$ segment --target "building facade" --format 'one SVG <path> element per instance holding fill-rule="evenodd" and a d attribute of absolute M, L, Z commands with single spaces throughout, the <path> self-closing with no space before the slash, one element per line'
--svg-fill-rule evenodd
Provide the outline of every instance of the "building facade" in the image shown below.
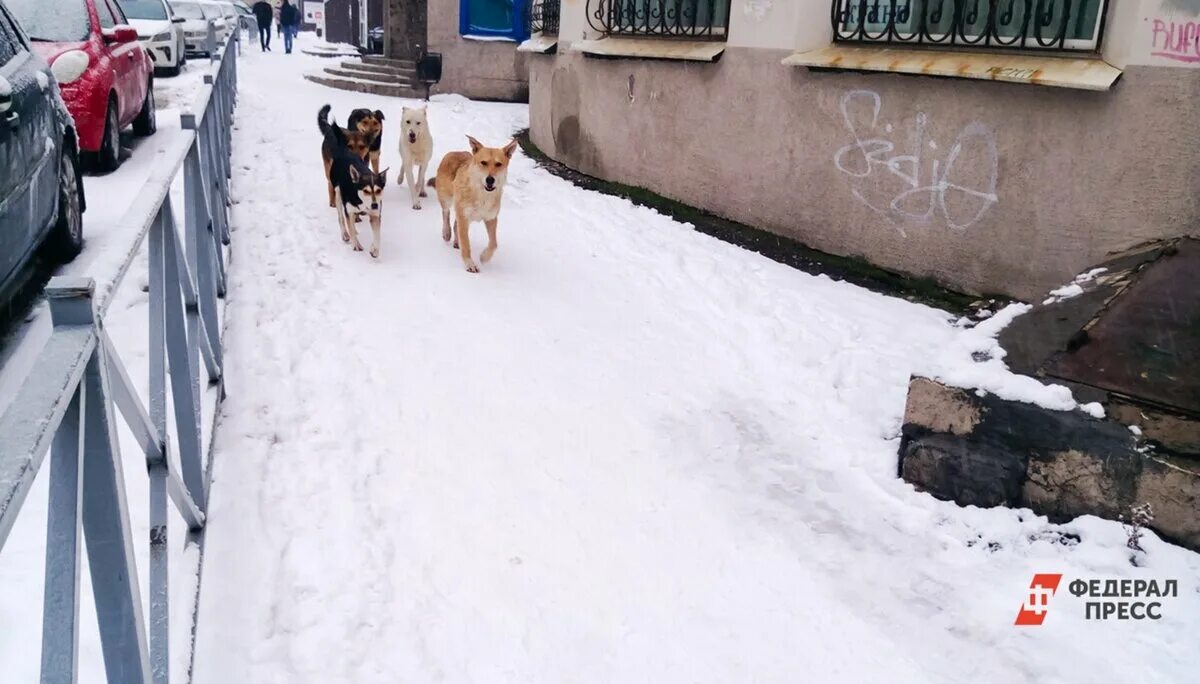
<path fill-rule="evenodd" d="M 1200 0 L 692 0 L 538 0 L 532 14 L 555 20 L 526 42 L 532 141 L 551 157 L 587 174 L 640 187 L 835 254 L 858 257 L 901 273 L 929 277 L 960 291 L 1035 299 L 1109 253 L 1157 238 L 1200 233 L 1200 138 L 1193 123 L 1200 118 Z"/>
<path fill-rule="evenodd" d="M 432 89 L 433 93 L 457 93 L 475 99 L 526 102 L 528 98 L 528 80 L 527 55 L 516 48 L 529 37 L 526 0 L 386 0 L 386 19 L 385 55 L 394 59 L 415 60 L 425 51 L 441 54 L 443 63 L 442 80 Z"/>

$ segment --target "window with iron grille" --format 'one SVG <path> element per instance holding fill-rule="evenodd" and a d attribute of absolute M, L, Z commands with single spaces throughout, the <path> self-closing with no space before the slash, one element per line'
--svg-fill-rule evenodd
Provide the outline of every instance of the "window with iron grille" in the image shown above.
<path fill-rule="evenodd" d="M 922 45 L 1080 51 L 1093 51 L 1099 48 L 1107 0 L 832 0 L 832 20 L 835 41 Z"/>
<path fill-rule="evenodd" d="M 588 0 L 587 10 L 589 23 L 593 29 L 612 35 L 635 36 L 670 37 L 707 40 L 724 40 L 727 34 L 730 0 Z"/>
<path fill-rule="evenodd" d="M 538 33 L 549 36 L 558 36 L 561 0 L 530 0 L 528 7 L 528 16 L 527 20 L 528 30 L 531 35 Z"/>

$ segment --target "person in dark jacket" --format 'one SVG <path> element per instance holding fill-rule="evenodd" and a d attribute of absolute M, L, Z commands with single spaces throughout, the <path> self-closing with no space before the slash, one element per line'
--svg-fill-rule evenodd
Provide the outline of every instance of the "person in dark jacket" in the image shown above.
<path fill-rule="evenodd" d="M 260 0 L 251 7 L 256 19 L 259 31 L 259 39 L 263 51 L 270 51 L 270 41 L 271 37 L 270 30 L 274 12 L 271 4 L 265 0 Z"/>
<path fill-rule="evenodd" d="M 283 29 L 283 33 L 285 44 L 285 52 L 291 55 L 293 48 L 293 42 L 299 31 L 300 25 L 300 13 L 297 7 L 293 5 L 287 0 L 283 0 L 280 10 L 279 22 Z"/>

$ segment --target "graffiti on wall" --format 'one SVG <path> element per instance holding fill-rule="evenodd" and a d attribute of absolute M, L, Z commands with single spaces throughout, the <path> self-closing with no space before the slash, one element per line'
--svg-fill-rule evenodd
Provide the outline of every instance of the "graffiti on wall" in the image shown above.
<path fill-rule="evenodd" d="M 839 102 L 843 123 L 851 142 L 838 149 L 833 158 L 834 166 L 848 179 L 854 199 L 887 219 L 903 236 L 907 236 L 906 227 L 943 224 L 952 230 L 965 230 L 980 221 L 997 202 L 998 160 L 997 146 L 991 130 L 981 123 L 972 122 L 957 132 L 949 146 L 944 147 L 927 131 L 932 125 L 924 112 L 918 112 L 913 119 L 912 127 L 904 132 L 880 119 L 882 103 L 879 93 L 868 90 L 853 90 L 845 93 Z"/>
<path fill-rule="evenodd" d="M 1151 21 L 1151 55 L 1187 63 L 1200 63 L 1200 21 L 1177 21 L 1173 19 L 1156 18 Z"/>

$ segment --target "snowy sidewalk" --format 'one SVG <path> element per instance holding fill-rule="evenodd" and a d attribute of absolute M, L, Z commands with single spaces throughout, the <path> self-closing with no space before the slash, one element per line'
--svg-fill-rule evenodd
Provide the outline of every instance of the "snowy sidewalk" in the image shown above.
<path fill-rule="evenodd" d="M 1199 557 L 1150 539 L 1149 568 L 1130 567 L 1120 525 L 1091 519 L 1060 527 L 1022 511 L 962 509 L 915 492 L 895 477 L 896 450 L 907 379 L 960 335 L 944 313 L 804 274 L 705 236 L 631 203 L 574 188 L 518 154 L 509 176 L 496 259 L 472 276 L 442 239 L 436 198 L 413 212 L 406 188 L 389 186 L 380 261 L 344 246 L 325 198 L 314 115 L 328 101 L 341 121 L 356 106 L 384 109 L 388 119 L 383 163 L 396 177 L 399 100 L 339 92 L 301 80 L 316 58 L 247 52 L 235 141 L 235 236 L 228 310 L 228 397 L 218 435 L 195 659 L 197 683 L 474 682 L 1170 682 L 1198 668 Z M 1095 623 L 1064 608 L 1038 630 L 1012 626 L 1033 572 L 1065 572 L 1074 576 L 1178 578 L 1185 592 L 1157 623 Z M 430 105 L 436 155 L 464 147 L 467 133 L 496 146 L 525 124 L 526 108 L 441 97 Z"/>

